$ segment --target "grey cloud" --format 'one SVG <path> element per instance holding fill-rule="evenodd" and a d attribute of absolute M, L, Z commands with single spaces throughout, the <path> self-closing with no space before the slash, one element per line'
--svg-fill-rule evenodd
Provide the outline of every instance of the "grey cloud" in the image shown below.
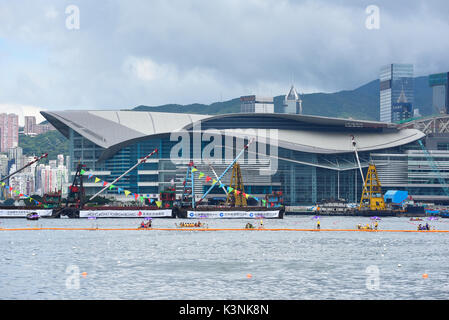
<path fill-rule="evenodd" d="M 449 27 L 446 21 L 449 5 L 444 1 L 294 1 L 256 0 L 248 1 L 226 0 L 204 1 L 129 1 L 119 0 L 102 2 L 82 0 L 78 1 L 55 1 L 19 1 L 0 4 L 0 38 L 26 47 L 39 53 L 33 65 L 32 58 L 25 69 L 15 56 L 0 54 L 0 68 L 8 71 L 0 73 L 0 87 L 9 88 L 7 92 L 0 90 L 0 102 L 29 104 L 57 108 L 84 106 L 95 108 L 124 108 L 144 104 L 212 102 L 221 98 L 228 99 L 253 92 L 279 95 L 288 89 L 292 76 L 299 91 L 330 91 L 354 88 L 376 78 L 380 65 L 393 62 L 412 62 L 418 74 L 449 70 L 449 63 L 446 58 L 449 45 L 440 35 L 448 34 Z M 80 30 L 66 30 L 64 9 L 70 3 L 80 7 Z M 372 4 L 380 6 L 380 30 L 365 29 L 365 8 Z"/>

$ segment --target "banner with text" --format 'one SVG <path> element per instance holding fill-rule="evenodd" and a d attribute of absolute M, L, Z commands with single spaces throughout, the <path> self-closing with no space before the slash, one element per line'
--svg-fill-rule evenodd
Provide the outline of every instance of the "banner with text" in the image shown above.
<path fill-rule="evenodd" d="M 0 217 L 26 217 L 28 213 L 29 214 L 32 213 L 36 213 L 41 217 L 48 217 L 52 215 L 52 211 L 51 209 L 47 210 L 25 209 L 0 209 Z"/>
<path fill-rule="evenodd" d="M 187 218 L 193 218 L 191 219 L 200 218 L 278 218 L 281 210 L 267 211 L 216 211 L 187 211 Z"/>
<path fill-rule="evenodd" d="M 172 209 L 166 209 L 164 210 L 80 210 L 80 218 L 98 217 L 100 218 L 104 217 L 113 218 L 135 218 L 142 217 L 140 218 L 149 217 L 155 217 L 153 218 L 162 217 L 172 217 Z"/>

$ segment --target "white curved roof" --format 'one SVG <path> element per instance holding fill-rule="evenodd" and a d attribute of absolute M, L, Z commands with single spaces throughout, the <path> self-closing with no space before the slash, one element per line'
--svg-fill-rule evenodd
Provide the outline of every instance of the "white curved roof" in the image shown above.
<path fill-rule="evenodd" d="M 71 128 L 78 133 L 94 143 L 104 148 L 108 148 L 126 141 L 156 134 L 164 134 L 179 130 L 188 125 L 196 121 L 209 117 L 208 115 L 165 113 L 157 112 L 131 111 L 105 111 L 107 110 L 87 111 L 81 110 L 79 111 L 68 111 L 40 112 L 43 116 L 66 136 L 61 124 Z"/>
<path fill-rule="evenodd" d="M 246 129 L 237 127 L 242 123 L 256 128 L 262 128 L 256 120 L 252 126 L 252 119 L 269 119 L 268 123 L 274 123 L 279 146 L 288 149 L 305 152 L 327 154 L 353 152 L 350 135 L 354 135 L 359 151 L 369 151 L 395 147 L 407 144 L 423 138 L 425 134 L 416 129 L 399 129 L 396 125 L 372 121 L 367 121 L 299 115 L 275 114 L 244 114 L 240 113 L 212 116 L 208 115 L 168 113 L 137 111 L 104 111 L 68 111 L 40 112 L 48 121 L 67 137 L 69 127 L 94 143 L 106 149 L 110 149 L 108 155 L 137 139 L 142 139 L 155 135 L 168 134 L 172 132 L 191 129 L 195 122 L 199 121 L 204 124 L 212 121 L 217 125 L 217 121 L 232 128 L 226 129 L 226 134 L 236 136 L 245 135 Z M 284 124 L 288 125 L 283 128 Z"/>

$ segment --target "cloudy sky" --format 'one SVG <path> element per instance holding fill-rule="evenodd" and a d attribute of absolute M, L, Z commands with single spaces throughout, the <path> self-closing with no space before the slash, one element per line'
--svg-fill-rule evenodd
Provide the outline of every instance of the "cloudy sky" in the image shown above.
<path fill-rule="evenodd" d="M 257 94 L 271 96 L 286 93 L 292 81 L 301 93 L 328 92 L 355 88 L 377 78 L 379 66 L 390 63 L 414 63 L 416 76 L 445 71 L 449 71 L 449 3 L 445 0 L 398 0 L 394 1 L 358 0 L 203 0 L 115 0 L 101 1 L 79 0 L 20 0 L 14 1 L 0 0 L 0 112 L 18 112 L 22 114 L 32 114 L 42 110 L 131 108 L 142 104 L 146 105 L 204 103 L 227 100 L 246 94 Z M 373 10 L 366 10 L 370 5 L 379 8 L 378 21 Z"/>

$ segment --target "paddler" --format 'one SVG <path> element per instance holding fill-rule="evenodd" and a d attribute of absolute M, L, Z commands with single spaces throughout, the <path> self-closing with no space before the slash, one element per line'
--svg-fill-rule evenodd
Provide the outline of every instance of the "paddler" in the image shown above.
<path fill-rule="evenodd" d="M 317 229 L 320 229 L 320 222 L 321 221 L 317 220 Z"/>
<path fill-rule="evenodd" d="M 378 228 L 378 222 L 376 221 L 374 225 L 374 229 L 377 230 Z"/>

